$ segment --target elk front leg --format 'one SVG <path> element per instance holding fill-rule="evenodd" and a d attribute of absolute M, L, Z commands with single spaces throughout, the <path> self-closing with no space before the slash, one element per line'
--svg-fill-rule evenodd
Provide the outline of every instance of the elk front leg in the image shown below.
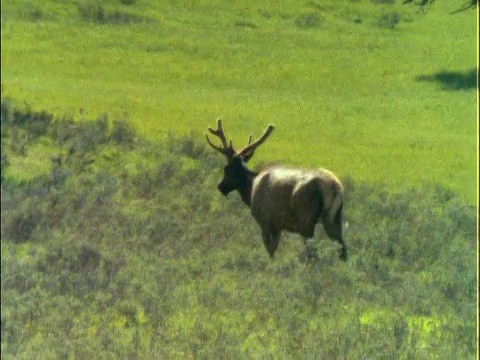
<path fill-rule="evenodd" d="M 278 247 L 281 232 L 270 229 L 264 228 L 262 230 L 262 235 L 264 244 L 271 258 L 273 259 L 274 255 L 275 252 Z"/>
<path fill-rule="evenodd" d="M 303 261 L 314 262 L 318 261 L 319 259 L 318 255 L 317 248 L 312 238 L 313 237 L 307 237 L 303 236 L 304 246 L 304 250 L 300 256 L 300 257 Z"/>
<path fill-rule="evenodd" d="M 317 219 L 317 215 L 311 219 L 299 218 L 298 222 L 300 229 L 299 233 L 303 237 L 304 245 L 304 251 L 301 258 L 310 262 L 315 262 L 319 260 L 316 246 L 313 240 L 315 230 L 315 226 Z"/>
<path fill-rule="evenodd" d="M 347 261 L 347 250 L 346 245 L 342 237 L 342 226 L 341 221 L 337 218 L 335 222 L 333 224 L 325 223 L 324 224 L 324 228 L 327 234 L 330 238 L 331 239 L 336 241 L 341 245 L 340 254 L 340 259 L 344 261 Z"/>

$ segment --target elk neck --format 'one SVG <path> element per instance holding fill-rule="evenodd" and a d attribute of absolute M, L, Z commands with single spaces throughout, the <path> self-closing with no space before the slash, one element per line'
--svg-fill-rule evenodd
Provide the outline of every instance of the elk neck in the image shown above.
<path fill-rule="evenodd" d="M 251 202 L 253 186 L 253 183 L 258 173 L 254 172 L 249 169 L 245 167 L 246 171 L 244 179 L 238 189 L 238 191 L 240 194 L 242 201 L 249 207 L 251 206 Z"/>

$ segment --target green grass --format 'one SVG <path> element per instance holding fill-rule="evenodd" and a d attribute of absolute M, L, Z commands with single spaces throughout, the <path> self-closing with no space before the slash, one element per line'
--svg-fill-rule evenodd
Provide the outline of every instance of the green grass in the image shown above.
<path fill-rule="evenodd" d="M 175 3 L 139 1 L 126 5 L 119 1 L 44 2 L 2 1 L 2 78 L 3 96 L 27 103 L 35 109 L 47 109 L 58 116 L 96 117 L 108 112 L 111 118 L 127 118 L 149 139 L 162 140 L 168 132 L 183 134 L 193 131 L 200 135 L 222 115 L 228 133 L 240 147 L 250 132 L 258 136 L 269 122 L 277 126 L 277 131 L 257 156 L 256 161 L 278 161 L 312 167 L 322 166 L 359 180 L 385 184 L 394 192 L 425 183 L 441 183 L 458 191 L 467 202 L 474 203 L 476 189 L 475 88 L 445 89 L 440 81 L 419 81 L 447 71 L 463 74 L 475 68 L 475 11 L 450 14 L 464 3 L 439 1 L 426 12 L 418 12 L 418 7 L 376 3 L 372 1 L 272 2 L 231 3 L 204 1 Z M 95 18 L 99 5 L 103 10 L 102 21 Z M 117 19 L 121 16 L 131 20 L 128 24 Z"/>
<path fill-rule="evenodd" d="M 312 244 L 318 248 L 318 260 L 305 261 L 302 237 L 285 232 L 273 262 L 263 247 L 259 228 L 236 193 L 224 198 L 215 188 L 219 173 L 210 169 L 220 167 L 223 161 L 197 135 L 167 137 L 163 143 L 149 142 L 133 132 L 125 122 L 114 122 L 108 129 L 104 118 L 76 122 L 12 108 L 12 102 L 2 100 L 1 286 L 2 358 L 77 358 L 81 359 L 140 358 L 152 359 L 337 358 L 475 358 L 475 304 L 477 284 L 475 271 L 476 227 L 475 207 L 466 205 L 455 193 L 439 184 L 403 191 L 398 194 L 350 178 L 342 179 L 346 190 L 345 217 L 350 224 L 344 236 L 350 253 L 347 263 L 338 259 L 338 245 L 324 237 L 320 227 Z M 46 172 L 35 166 L 40 150 L 62 161 L 48 164 Z M 20 150 L 14 135 L 20 132 L 26 140 Z M 33 177 L 19 180 L 25 172 Z"/>
<path fill-rule="evenodd" d="M 343 358 L 474 359 L 476 354 L 477 238 L 475 167 L 476 148 L 475 93 L 472 77 L 475 66 L 475 11 L 449 15 L 465 2 L 438 0 L 422 13 L 414 6 L 375 1 L 265 1 L 261 2 L 112 0 L 104 1 L 2 0 L 1 339 L 1 358 L 142 359 L 322 359 Z M 317 230 L 318 261 L 304 262 L 301 237 L 284 233 L 274 261 L 270 260 L 261 240 L 261 231 L 236 193 L 224 199 L 216 189 L 224 159 L 207 146 L 203 132 L 223 116 L 226 129 L 240 147 L 251 132 L 258 137 L 269 122 L 277 125 L 273 136 L 260 148 L 252 162 L 280 161 L 298 165 L 328 167 L 340 176 L 346 188 L 345 217 L 350 224 L 345 234 L 349 255 L 347 263 L 338 260 L 338 247 Z M 63 160 L 59 167 L 51 158 Z"/>

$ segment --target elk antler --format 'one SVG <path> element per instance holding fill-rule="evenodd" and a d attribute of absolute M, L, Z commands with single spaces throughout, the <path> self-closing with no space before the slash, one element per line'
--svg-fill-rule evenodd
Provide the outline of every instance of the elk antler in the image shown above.
<path fill-rule="evenodd" d="M 274 126 L 270 124 L 263 134 L 260 139 L 259 139 L 253 143 L 252 142 L 252 136 L 250 136 L 248 145 L 241 150 L 236 153 L 236 155 L 240 156 L 244 156 L 249 153 L 252 152 L 266 140 L 270 135 L 274 129 Z"/>
<path fill-rule="evenodd" d="M 253 155 L 253 151 L 267 139 L 270 135 L 274 128 L 273 125 L 269 125 L 268 127 L 260 139 L 252 143 L 253 138 L 250 134 L 249 139 L 247 146 L 241 150 L 236 152 L 233 146 L 231 139 L 228 145 L 224 131 L 221 118 L 217 119 L 217 131 L 210 127 L 208 129 L 210 133 L 220 138 L 223 147 L 213 144 L 208 135 L 206 135 L 207 142 L 209 143 L 211 147 L 218 151 L 226 156 L 229 161 L 235 156 L 244 157 L 249 159 Z"/>
<path fill-rule="evenodd" d="M 207 142 L 209 143 L 211 147 L 223 154 L 229 159 L 230 159 L 235 155 L 235 151 L 233 147 L 232 141 L 230 139 L 230 143 L 228 146 L 227 142 L 223 128 L 221 118 L 218 118 L 217 123 L 217 130 L 212 129 L 214 128 L 208 127 L 209 132 L 214 135 L 220 138 L 220 139 L 222 143 L 223 147 L 218 146 L 212 143 L 212 142 L 208 136 L 207 134 L 206 136 Z"/>

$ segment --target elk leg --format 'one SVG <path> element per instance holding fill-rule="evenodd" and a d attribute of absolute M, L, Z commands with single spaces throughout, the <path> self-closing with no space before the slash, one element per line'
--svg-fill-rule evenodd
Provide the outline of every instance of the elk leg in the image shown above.
<path fill-rule="evenodd" d="M 307 237 L 303 237 L 305 249 L 303 253 L 302 257 L 305 256 L 308 262 L 309 261 L 318 261 L 319 259 L 317 251 L 317 247 L 315 245 L 312 241 L 308 241 L 313 237 Z"/>
<path fill-rule="evenodd" d="M 281 233 L 278 231 L 273 231 L 270 229 L 262 229 L 262 235 L 264 244 L 271 258 L 273 259 L 274 255 L 279 243 L 280 235 Z"/>
<path fill-rule="evenodd" d="M 347 252 L 346 245 L 342 237 L 342 230 L 341 219 L 339 222 L 338 216 L 337 216 L 334 223 L 332 224 L 328 223 L 325 218 L 324 227 L 324 228 L 326 232 L 330 239 L 336 241 L 342 246 L 340 252 L 340 259 L 344 261 L 348 260 L 347 259 Z"/>

